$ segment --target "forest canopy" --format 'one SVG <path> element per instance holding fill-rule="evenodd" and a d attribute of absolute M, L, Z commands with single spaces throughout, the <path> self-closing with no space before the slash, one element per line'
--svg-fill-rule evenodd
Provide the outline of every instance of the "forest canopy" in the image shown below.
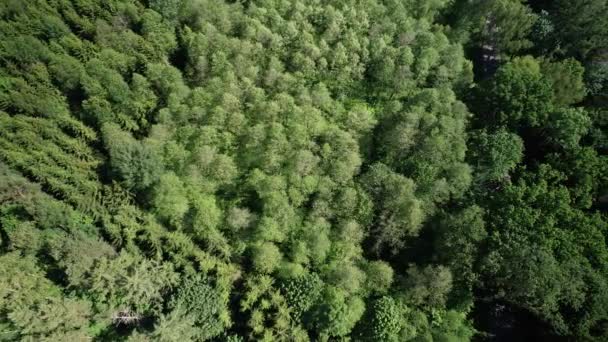
<path fill-rule="evenodd" d="M 554 340 L 607 341 L 608 331 L 608 1 L 438 0 L 102 0 L 8 0 L 0 2 L 0 341 L 447 341 Z"/>

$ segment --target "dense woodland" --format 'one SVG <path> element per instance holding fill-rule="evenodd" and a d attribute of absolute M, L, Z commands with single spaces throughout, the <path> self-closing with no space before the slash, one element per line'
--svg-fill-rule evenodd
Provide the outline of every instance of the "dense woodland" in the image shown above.
<path fill-rule="evenodd" d="M 608 0 L 517 1 L 513 0 L 1 0 L 0 5 L 0 341 L 470 341 L 608 341 Z"/>

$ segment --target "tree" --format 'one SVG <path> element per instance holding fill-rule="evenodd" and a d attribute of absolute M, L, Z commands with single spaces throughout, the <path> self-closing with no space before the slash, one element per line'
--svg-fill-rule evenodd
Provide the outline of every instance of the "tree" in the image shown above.
<path fill-rule="evenodd" d="M 516 128 L 523 126 L 537 127 L 546 121 L 552 109 L 553 93 L 549 81 L 542 76 L 540 63 L 531 57 L 516 58 L 501 67 L 482 92 L 487 98 L 487 104 L 483 108 L 493 115 L 486 119 L 490 125 L 503 124 Z"/>
<path fill-rule="evenodd" d="M 363 315 L 365 308 L 364 302 L 358 296 L 351 296 L 347 298 L 347 293 L 337 288 L 329 287 L 324 291 L 323 300 L 315 309 L 314 317 L 315 321 L 314 326 L 322 337 L 340 337 L 348 335 L 355 325 Z"/>
<path fill-rule="evenodd" d="M 375 293 L 382 294 L 387 292 L 390 288 L 393 282 L 394 276 L 394 272 L 389 264 L 385 262 L 380 260 L 375 260 L 367 263 L 364 268 L 366 275 L 366 287 L 368 291 Z"/>
<path fill-rule="evenodd" d="M 173 26 L 171 25 L 175 19 L 175 15 L 171 13 L 172 9 L 167 9 L 168 5 L 161 9 L 161 15 L 149 10 L 144 13 L 142 17 L 142 29 L 143 37 L 147 39 L 154 49 L 156 60 L 161 60 L 166 58 L 166 56 L 172 54 L 177 47 L 177 44 Z M 171 1 L 164 0 L 165 5 L 166 4 Z M 167 20 L 163 21 L 163 17 Z M 154 1 L 157 3 L 161 1 Z"/>
<path fill-rule="evenodd" d="M 511 252 L 502 273 L 495 280 L 506 286 L 505 293 L 509 300 L 523 305 L 530 310 L 550 321 L 554 328 L 564 334 L 569 330 L 568 325 L 575 322 L 566 322 L 559 312 L 560 306 L 565 305 L 575 308 L 581 308 L 585 297 L 584 289 L 585 285 L 577 270 L 580 265 L 576 265 L 577 261 L 566 263 L 560 263 L 552 256 L 550 252 L 539 247 L 531 247 L 520 245 L 518 249 Z M 512 272 L 518 267 L 517 272 Z"/>
<path fill-rule="evenodd" d="M 0 255 L 0 309 L 3 313 L 3 324 L 8 333 L 18 339 L 46 339 L 51 340 L 55 337 L 74 335 L 88 338 L 92 337 L 87 332 L 93 314 L 90 302 L 76 298 L 63 297 L 59 288 L 46 278 L 42 270 L 36 265 L 36 261 L 33 256 L 22 256 L 17 252 Z"/>
<path fill-rule="evenodd" d="M 347 262 L 335 262 L 337 263 L 326 265 L 326 276 L 328 283 L 350 294 L 354 294 L 360 292 L 364 287 L 366 274 L 359 268 Z"/>
<path fill-rule="evenodd" d="M 274 244 L 270 242 L 265 242 L 255 246 L 252 250 L 252 260 L 254 269 L 262 273 L 272 273 L 278 266 L 281 260 L 282 255 L 278 247 Z"/>
<path fill-rule="evenodd" d="M 473 43 L 480 47 L 484 46 L 492 50 L 496 49 L 500 53 L 514 53 L 532 46 L 528 36 L 536 21 L 537 17 L 527 5 L 520 0 L 493 0 L 487 1 L 475 0 L 457 3 L 455 7 L 456 20 L 457 22 L 455 26 L 461 30 L 469 31 L 472 36 Z"/>
<path fill-rule="evenodd" d="M 479 248 L 487 236 L 484 220 L 484 213 L 483 209 L 477 206 L 471 206 L 458 211 L 454 213 L 446 213 L 436 226 L 436 233 L 435 244 L 436 256 L 439 262 L 449 267 L 453 278 L 453 290 L 450 296 L 450 302 L 456 305 L 463 306 L 469 305 L 473 298 L 472 290 L 477 281 L 478 277 L 477 270 L 475 265 L 479 257 Z"/>
<path fill-rule="evenodd" d="M 584 81 L 585 68 L 576 60 L 572 58 L 554 62 L 545 60 L 541 62 L 542 74 L 550 81 L 553 91 L 553 97 L 555 105 L 566 106 L 576 104 L 585 98 L 587 92 Z"/>
<path fill-rule="evenodd" d="M 563 0 L 554 1 L 551 11 L 554 19 L 558 41 L 566 54 L 587 60 L 595 54 L 608 46 L 608 19 L 600 13 L 605 13 L 608 9 L 608 3 L 604 0 L 596 0 L 581 2 L 575 2 Z"/>
<path fill-rule="evenodd" d="M 435 307 L 440 308 L 444 306 L 448 295 L 452 287 L 452 275 L 449 269 L 444 266 L 428 266 L 421 268 L 411 264 L 407 271 L 407 277 L 405 281 L 407 292 L 405 292 L 405 296 L 410 303 L 419 306 Z"/>
<path fill-rule="evenodd" d="M 189 202 L 186 196 L 186 190 L 183 183 L 180 178 L 176 176 L 173 172 L 169 172 L 162 175 L 154 189 L 153 207 L 156 213 L 160 218 L 165 220 L 170 224 L 176 227 L 180 227 L 182 218 L 189 209 Z"/>
<path fill-rule="evenodd" d="M 590 62 L 585 66 L 585 79 L 587 90 L 590 95 L 599 97 L 603 96 L 605 98 L 608 87 L 608 65 L 604 62 L 602 57 L 598 57 Z"/>
<path fill-rule="evenodd" d="M 490 182 L 498 182 L 508 178 L 510 174 L 521 161 L 523 157 L 523 141 L 517 134 L 511 133 L 502 128 L 495 132 L 489 132 L 485 130 L 474 131 L 470 133 L 468 146 L 470 146 L 468 158 L 471 165 L 475 166 L 476 176 L 477 180 L 482 184 Z"/>
<path fill-rule="evenodd" d="M 378 340 L 397 341 L 468 341 L 474 332 L 467 318 L 473 304 L 491 297 L 530 312 L 575 340 L 607 340 L 608 296 L 605 205 L 608 186 L 602 64 L 605 58 L 600 15 L 561 1 L 544 14 L 538 1 L 502 0 L 307 1 L 125 0 L 0 0 L 0 339 L 54 341 L 104 340 L 159 341 L 247 340 L 278 341 Z M 557 50 L 550 47 L 571 33 L 559 25 L 586 23 L 567 8 L 582 9 L 593 23 L 570 30 L 593 34 Z M 585 0 L 594 10 L 603 9 L 605 0 Z M 488 71 L 474 84 L 473 66 Z M 481 51 L 482 64 L 467 60 Z M 500 67 L 494 77 L 488 61 Z M 536 58 L 511 55 L 533 52 Z M 583 74 L 591 92 L 586 94 Z"/>
<path fill-rule="evenodd" d="M 563 173 L 567 178 L 568 189 L 572 200 L 572 206 L 583 209 L 591 208 L 600 201 L 605 190 L 608 180 L 606 176 L 606 168 L 605 157 L 600 155 L 594 148 L 588 147 L 576 147 L 566 150 L 562 153 L 555 153 L 548 156 L 548 162 L 556 169 Z"/>
<path fill-rule="evenodd" d="M 591 121 L 585 110 L 581 108 L 564 108 L 556 111 L 551 114 L 551 119 L 547 125 L 549 132 L 549 140 L 553 143 L 563 148 L 570 149 L 578 147 L 581 139 L 588 131 L 591 125 Z"/>
<path fill-rule="evenodd" d="M 496 295 L 531 311 L 549 323 L 562 334 L 571 334 L 574 330 L 578 336 L 588 336 L 592 327 L 607 314 L 602 309 L 591 315 L 585 314 L 585 303 L 596 303 L 605 299 L 604 295 L 594 292 L 585 285 L 588 279 L 597 279 L 597 272 L 601 273 L 608 261 L 602 230 L 607 225 L 602 216 L 587 214 L 573 206 L 570 193 L 562 183 L 565 179 L 563 174 L 547 165 L 541 165 L 538 170 L 526 174 L 515 184 L 508 186 L 503 194 L 488 203 L 492 220 L 487 222 L 489 226 L 488 253 L 483 257 L 482 270 L 484 287 L 492 289 Z"/>
<path fill-rule="evenodd" d="M 404 315 L 401 308 L 392 297 L 384 296 L 374 301 L 372 305 L 367 309 L 367 313 L 361 321 L 364 326 L 362 334 L 364 340 L 371 341 L 386 341 L 393 342 L 400 341 L 400 332 L 403 327 L 403 323 Z"/>
<path fill-rule="evenodd" d="M 215 197 L 207 195 L 198 195 L 192 202 L 192 206 L 195 211 L 195 213 L 192 219 L 192 229 L 195 235 L 204 239 L 214 234 L 214 233 L 220 224 L 222 217 L 222 212 L 215 200 Z"/>
<path fill-rule="evenodd" d="M 290 310 L 285 299 L 277 289 L 273 285 L 273 279 L 266 275 L 255 275 L 248 278 L 245 284 L 245 289 L 244 296 L 240 302 L 242 312 L 248 312 L 250 316 L 247 323 L 251 331 L 250 337 L 270 341 L 275 340 L 296 341 L 308 341 L 308 334 L 297 324 L 290 320 Z"/>
<path fill-rule="evenodd" d="M 147 333 L 143 333 L 136 331 L 130 335 L 127 341 L 131 342 L 157 340 L 155 341 L 169 342 L 188 341 L 186 342 L 196 341 L 197 339 L 196 333 L 197 329 L 194 325 L 194 318 L 189 315 L 185 315 L 179 310 L 174 310 L 166 315 L 162 315 L 154 326 L 154 331 Z"/>
<path fill-rule="evenodd" d="M 183 325 L 186 333 L 191 335 L 194 340 L 199 340 L 203 341 L 211 339 L 221 334 L 230 324 L 228 309 L 226 305 L 226 299 L 218 288 L 213 286 L 211 282 L 208 278 L 199 276 L 185 278 L 177 288 L 176 294 L 171 300 L 169 305 L 172 309 L 170 315 L 161 320 L 160 324 L 166 326 L 167 332 L 171 331 L 169 322 L 181 322 L 179 326 Z M 180 334 L 175 337 L 184 336 L 185 335 Z"/>
<path fill-rule="evenodd" d="M 91 277 L 87 289 L 91 294 L 96 304 L 113 312 L 119 316 L 121 312 L 132 312 L 140 316 L 160 314 L 166 293 L 177 284 L 178 276 L 173 269 L 172 264 L 147 259 L 122 252 L 117 258 L 102 258 L 92 271 Z"/>
<path fill-rule="evenodd" d="M 474 337 L 477 332 L 471 325 L 471 322 L 467 320 L 466 316 L 464 313 L 452 310 L 449 310 L 442 313 L 438 322 L 434 324 L 431 333 L 433 341 L 469 341 Z"/>
<path fill-rule="evenodd" d="M 165 19 L 169 21 L 173 21 L 177 19 L 180 8 L 183 1 L 181 0 L 150 0 L 150 8 L 161 14 Z"/>
<path fill-rule="evenodd" d="M 251 211 L 246 208 L 233 207 L 227 212 L 226 222 L 229 228 L 237 231 L 244 229 L 249 228 L 252 223 L 255 219 L 255 215 Z"/>
<path fill-rule="evenodd" d="M 364 183 L 369 192 L 374 196 L 378 204 L 377 211 L 377 227 L 374 249 L 378 252 L 386 246 L 395 252 L 405 244 L 405 237 L 410 236 L 414 236 L 417 234 L 423 219 L 424 214 L 421 207 L 421 202 L 415 196 L 415 185 L 412 180 L 393 172 L 384 164 L 374 164 L 365 176 Z"/>
<path fill-rule="evenodd" d="M 312 273 L 299 276 L 295 278 L 291 278 L 282 283 L 281 287 L 281 291 L 284 295 L 286 301 L 291 311 L 291 316 L 294 320 L 298 320 L 305 316 L 308 311 L 319 301 L 323 287 L 323 283 L 317 274 Z"/>
<path fill-rule="evenodd" d="M 188 95 L 190 90 L 184 83 L 182 75 L 178 69 L 166 63 L 156 63 L 147 65 L 146 76 L 160 96 L 161 99 L 164 99 L 165 103 L 170 104 L 173 99 L 178 100 L 182 99 Z"/>
<path fill-rule="evenodd" d="M 89 281 L 89 277 L 93 269 L 100 260 L 107 257 L 116 257 L 116 251 L 109 245 L 104 242 L 88 237 L 81 233 L 70 234 L 66 234 L 62 232 L 56 232 L 47 234 L 45 251 L 52 257 L 63 272 L 65 272 L 67 282 L 74 287 L 79 287 L 86 286 Z"/>
<path fill-rule="evenodd" d="M 105 124 L 102 128 L 103 137 L 106 148 L 109 152 L 111 168 L 128 189 L 139 191 L 146 189 L 158 180 L 162 171 L 162 164 L 156 152 L 149 145 L 145 145 L 134 139 L 129 133 L 122 131 L 116 124 Z"/>

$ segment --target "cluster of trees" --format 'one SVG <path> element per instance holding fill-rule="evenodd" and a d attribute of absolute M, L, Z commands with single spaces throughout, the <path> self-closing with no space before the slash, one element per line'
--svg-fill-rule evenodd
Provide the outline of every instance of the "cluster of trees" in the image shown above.
<path fill-rule="evenodd" d="M 491 338 L 506 329 L 494 308 L 507 306 L 530 314 L 545 334 L 600 341 L 608 338 L 608 106 L 608 1 L 430 0 L 293 1 L 149 0 L 7 0 L 0 7 L 0 340 L 217 341 L 467 341 L 474 337 Z"/>
<path fill-rule="evenodd" d="M 495 301 L 529 311 L 541 323 L 547 324 L 552 333 L 584 340 L 604 340 L 608 338 L 606 302 L 608 285 L 606 238 L 608 223 L 606 214 L 608 157 L 605 143 L 608 85 L 605 78 L 608 29 L 605 13 L 608 9 L 607 1 L 490 1 L 477 3 L 469 2 L 454 10 L 447 19 L 460 28 L 460 40 L 471 50 L 500 61 L 495 72 L 488 64 L 492 59 L 480 57 L 475 86 L 464 94 L 469 110 L 475 114 L 470 124 L 467 160 L 475 170 L 475 178 L 465 204 L 479 206 L 483 212 L 486 238 L 477 260 L 477 292 L 488 301 Z M 478 21 L 462 20 L 464 12 Z M 491 10 L 478 11 L 479 6 L 491 6 Z M 477 29 L 467 31 L 464 22 Z"/>

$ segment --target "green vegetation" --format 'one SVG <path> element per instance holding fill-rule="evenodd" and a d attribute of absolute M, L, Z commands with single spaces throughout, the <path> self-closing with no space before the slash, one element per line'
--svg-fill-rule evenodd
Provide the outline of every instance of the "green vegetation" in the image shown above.
<path fill-rule="evenodd" d="M 0 2 L 0 341 L 467 341 L 474 339 L 528 340 L 534 338 L 605 341 L 608 337 L 608 1 L 432 0 L 291 1 L 155 0 L 9 0 Z"/>

